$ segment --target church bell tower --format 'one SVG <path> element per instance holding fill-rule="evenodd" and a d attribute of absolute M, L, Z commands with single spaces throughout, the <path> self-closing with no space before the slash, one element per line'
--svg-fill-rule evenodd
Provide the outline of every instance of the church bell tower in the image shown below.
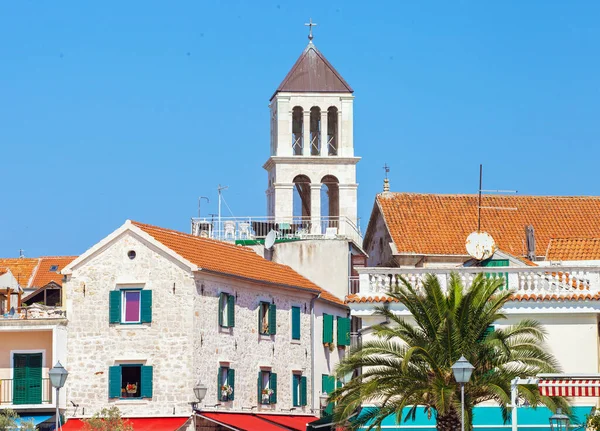
<path fill-rule="evenodd" d="M 296 223 L 300 220 L 311 228 L 312 233 L 324 234 L 325 227 L 336 227 L 340 232 L 347 223 L 355 226 L 357 222 L 357 198 L 356 165 L 361 158 L 354 156 L 353 129 L 353 90 L 312 42 L 312 21 L 308 44 L 292 68 L 274 93 L 270 101 L 270 157 L 263 167 L 268 171 L 267 206 L 269 215 L 279 222 Z"/>

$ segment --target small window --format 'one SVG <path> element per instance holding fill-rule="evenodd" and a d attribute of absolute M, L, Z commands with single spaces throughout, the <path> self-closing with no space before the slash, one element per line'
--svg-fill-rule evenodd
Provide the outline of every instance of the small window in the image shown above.
<path fill-rule="evenodd" d="M 301 311 L 300 307 L 292 306 L 291 311 L 291 316 L 292 338 L 294 340 L 300 340 L 301 336 Z"/>
<path fill-rule="evenodd" d="M 277 404 L 277 374 L 270 371 L 263 370 L 259 371 L 258 378 L 258 386 L 259 404 Z"/>
<path fill-rule="evenodd" d="M 133 250 L 129 250 L 131 251 L 128 251 L 127 255 L 131 260 L 135 259 L 136 255 L 136 252 Z"/>
<path fill-rule="evenodd" d="M 307 406 L 307 378 L 303 376 L 299 373 L 295 373 L 292 375 L 293 379 L 292 385 L 293 393 L 293 406 L 296 407 Z"/>
<path fill-rule="evenodd" d="M 111 366 L 109 369 L 109 398 L 152 398 L 153 374 L 153 367 L 136 364 L 121 364 L 123 365 Z"/>
<path fill-rule="evenodd" d="M 126 323 L 140 323 L 141 319 L 141 291 L 137 290 L 122 290 L 122 313 L 121 322 Z"/>
<path fill-rule="evenodd" d="M 275 304 L 271 304 L 266 302 L 261 302 L 259 305 L 259 333 L 265 335 L 272 335 L 276 334 L 276 308 Z"/>
<path fill-rule="evenodd" d="M 59 267 L 57 266 L 59 265 L 51 265 L 49 271 L 50 272 L 57 272 Z"/>
<path fill-rule="evenodd" d="M 218 314 L 219 326 L 227 328 L 235 326 L 235 298 L 234 296 L 224 292 L 221 292 L 219 298 L 219 307 Z"/>
<path fill-rule="evenodd" d="M 218 389 L 218 399 L 221 401 L 233 401 L 235 393 L 235 374 L 234 370 L 230 368 L 225 366 L 219 367 L 217 379 L 219 384 Z"/>

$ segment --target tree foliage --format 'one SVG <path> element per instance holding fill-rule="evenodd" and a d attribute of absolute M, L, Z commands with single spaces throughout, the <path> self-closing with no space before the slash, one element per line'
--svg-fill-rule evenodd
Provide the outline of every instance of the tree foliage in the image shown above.
<path fill-rule="evenodd" d="M 83 420 L 84 424 L 83 431 L 133 431 L 133 426 L 130 421 L 121 417 L 121 413 L 117 406 L 113 406 L 110 408 L 105 408 L 95 414 L 92 418 Z"/>
<path fill-rule="evenodd" d="M 21 421 L 18 426 L 16 421 L 19 417 L 17 413 L 13 410 L 9 409 L 5 409 L 0 411 L 0 431 L 35 431 L 35 426 L 32 421 Z"/>
<path fill-rule="evenodd" d="M 455 382 L 451 367 L 463 354 L 475 368 L 470 380 L 465 386 L 465 417 L 466 429 L 471 430 L 473 406 L 486 401 L 494 401 L 500 406 L 505 423 L 509 417 L 511 382 L 516 377 L 533 377 L 540 373 L 554 373 L 560 370 L 556 360 L 544 347 L 545 332 L 537 321 L 527 319 L 510 326 L 496 327 L 492 332 L 488 328 L 505 320 L 502 308 L 510 299 L 511 293 L 503 288 L 503 280 L 478 275 L 469 289 L 465 289 L 458 275 L 452 274 L 444 290 L 437 277 L 430 274 L 425 276 L 417 289 L 402 277 L 390 292 L 390 296 L 400 302 L 412 316 L 406 318 L 396 315 L 387 308 L 378 308 L 377 313 L 388 321 L 373 328 L 373 337 L 350 351 L 348 356 L 338 365 L 336 372 L 339 377 L 358 369 L 362 369 L 362 375 L 334 392 L 332 397 L 337 403 L 335 415 L 338 422 L 348 418 L 363 404 L 374 404 L 379 408 L 369 409 L 351 423 L 354 428 L 370 423 L 370 429 L 379 428 L 384 418 L 394 414 L 398 423 L 415 417 L 418 408 L 422 408 L 430 416 L 435 415 L 438 430 L 460 430 L 460 386 Z M 547 405 L 553 412 L 559 406 L 568 411 L 569 407 L 563 398 L 542 397 L 536 385 L 519 385 L 520 396 L 532 405 Z M 402 418 L 404 408 L 409 412 Z"/>

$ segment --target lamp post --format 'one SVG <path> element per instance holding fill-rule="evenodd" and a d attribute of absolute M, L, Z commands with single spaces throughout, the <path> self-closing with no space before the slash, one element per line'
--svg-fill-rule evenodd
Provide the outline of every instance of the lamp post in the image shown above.
<path fill-rule="evenodd" d="M 207 386 L 200 381 L 202 380 L 198 380 L 193 389 L 197 402 L 191 402 L 193 413 L 193 419 L 194 431 L 196 431 L 196 412 L 198 403 L 202 402 L 207 392 Z"/>
<path fill-rule="evenodd" d="M 323 391 L 319 398 L 320 408 L 322 418 L 328 405 L 328 400 L 329 396 L 326 391 Z"/>
<path fill-rule="evenodd" d="M 471 376 L 474 366 L 468 362 L 464 356 L 461 356 L 459 360 L 451 367 L 456 381 L 458 383 L 461 385 L 461 430 L 464 431 L 465 430 L 464 421 L 464 386 L 469 380 Z"/>
<path fill-rule="evenodd" d="M 558 407 L 556 414 L 552 415 L 549 419 L 550 427 L 551 431 L 569 431 L 570 420 L 568 416 L 562 413 L 562 409 Z"/>
<path fill-rule="evenodd" d="M 68 372 L 62 365 L 59 360 L 54 367 L 48 372 L 51 384 L 56 390 L 56 408 L 55 429 L 58 430 L 59 428 L 59 391 L 64 385 L 68 376 Z"/>

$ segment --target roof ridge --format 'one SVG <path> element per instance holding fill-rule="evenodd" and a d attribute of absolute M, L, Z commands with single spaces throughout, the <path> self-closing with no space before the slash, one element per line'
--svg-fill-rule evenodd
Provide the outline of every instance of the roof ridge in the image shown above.
<path fill-rule="evenodd" d="M 61 259 L 72 258 L 76 258 L 79 256 L 75 255 L 61 255 L 57 256 L 39 256 L 38 259 Z"/>
<path fill-rule="evenodd" d="M 569 199 L 600 199 L 600 195 L 525 195 L 521 194 L 513 195 L 502 195 L 481 193 L 483 197 L 505 198 L 512 199 L 521 197 L 534 198 L 546 198 Z M 410 196 L 428 196 L 451 197 L 477 197 L 479 194 L 455 193 L 432 193 L 410 192 L 383 192 L 377 194 L 377 197 L 393 197 L 401 195 Z"/>

